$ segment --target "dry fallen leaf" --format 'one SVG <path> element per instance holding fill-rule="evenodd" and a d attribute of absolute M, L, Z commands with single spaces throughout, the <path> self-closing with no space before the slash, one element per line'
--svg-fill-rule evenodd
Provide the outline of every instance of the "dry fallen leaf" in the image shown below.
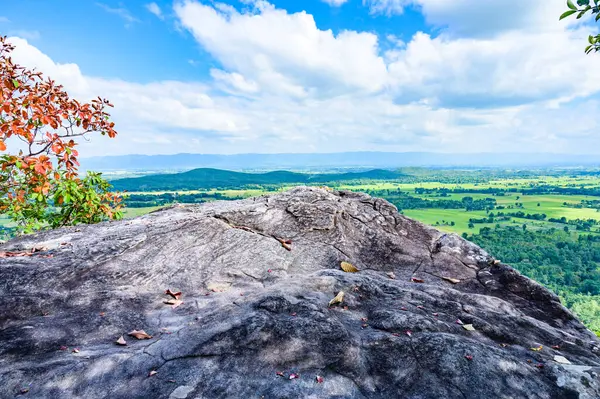
<path fill-rule="evenodd" d="M 294 379 L 298 379 L 299 377 L 299 375 L 294 373 L 293 373 L 289 375 L 289 379 L 291 380 Z"/>
<path fill-rule="evenodd" d="M 116 344 L 125 346 L 126 344 L 127 346 L 127 343 L 122 335 L 115 341 L 116 343 Z"/>
<path fill-rule="evenodd" d="M 317 375 L 316 378 L 316 382 L 319 383 L 323 383 L 324 380 L 322 376 Z"/>
<path fill-rule="evenodd" d="M 170 299 L 166 301 L 164 301 L 165 304 L 172 305 L 173 310 L 182 304 L 183 304 L 183 302 L 182 300 L 174 299 Z"/>
<path fill-rule="evenodd" d="M 561 364 L 571 364 L 571 362 L 567 359 L 564 357 L 559 355 L 555 355 L 554 357 L 554 361 Z"/>
<path fill-rule="evenodd" d="M 21 388 L 20 391 L 21 394 L 25 394 L 29 392 L 29 388 Z"/>
<path fill-rule="evenodd" d="M 411 282 L 418 283 L 424 283 L 424 280 L 416 277 L 411 277 Z"/>
<path fill-rule="evenodd" d="M 329 306 L 333 306 L 333 305 L 342 303 L 344 298 L 344 293 L 345 292 L 341 291 L 329 302 Z"/>
<path fill-rule="evenodd" d="M 396 277 L 394 273 L 392 272 L 388 272 L 387 275 L 390 279 L 396 279 Z"/>
<path fill-rule="evenodd" d="M 537 346 L 539 347 L 532 348 L 534 347 L 530 348 L 533 351 L 540 351 L 544 348 L 543 347 L 542 345 Z"/>
<path fill-rule="evenodd" d="M 81 351 L 77 348 L 75 348 L 71 351 L 74 353 L 78 353 Z"/>
<path fill-rule="evenodd" d="M 148 377 L 149 375 L 149 377 L 157 374 L 157 371 L 155 370 L 151 370 L 149 373 Z"/>
<path fill-rule="evenodd" d="M 465 355 L 465 359 L 470 360 L 468 361 L 472 361 L 473 360 L 473 356 L 471 355 Z"/>
<path fill-rule="evenodd" d="M 461 282 L 461 280 L 455 278 L 447 277 L 441 277 L 445 280 L 453 284 L 456 284 Z"/>
<path fill-rule="evenodd" d="M 544 368 L 544 364 L 540 363 L 539 363 L 535 365 L 537 366 L 536 367 L 540 369 Z"/>
<path fill-rule="evenodd" d="M 340 265 L 341 269 L 346 272 L 351 273 L 355 273 L 359 271 L 360 270 L 353 265 L 347 262 L 343 261 L 342 261 Z"/>
<path fill-rule="evenodd" d="M 558 345 L 554 345 L 553 344 L 552 349 L 559 350 L 560 350 L 560 346 Z"/>
<path fill-rule="evenodd" d="M 408 330 L 406 332 L 405 330 L 405 334 L 409 337 L 412 337 L 412 331 Z"/>
<path fill-rule="evenodd" d="M 128 333 L 129 336 L 132 336 L 139 340 L 146 339 L 150 339 L 153 337 L 149 335 L 143 330 L 134 330 Z"/>
<path fill-rule="evenodd" d="M 463 324 L 462 326 L 465 330 L 470 331 L 475 331 L 475 329 L 472 324 Z"/>
<path fill-rule="evenodd" d="M 174 299 L 178 300 L 182 294 L 181 292 L 173 292 L 169 289 L 168 288 L 165 292 L 166 295 L 169 295 Z"/>
<path fill-rule="evenodd" d="M 459 319 L 458 318 L 455 322 L 455 323 L 460 325 L 464 325 L 464 323 Z"/>
<path fill-rule="evenodd" d="M 279 371 L 275 373 L 277 374 L 276 375 L 281 377 L 285 377 L 284 373 L 280 371 Z"/>

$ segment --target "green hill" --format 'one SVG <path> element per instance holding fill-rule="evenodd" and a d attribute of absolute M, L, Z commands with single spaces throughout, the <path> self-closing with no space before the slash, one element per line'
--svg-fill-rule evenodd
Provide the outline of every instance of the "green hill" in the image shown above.
<path fill-rule="evenodd" d="M 140 191 L 158 191 L 192 189 L 237 188 L 254 185 L 304 184 L 314 184 L 365 179 L 376 180 L 386 180 L 397 179 L 405 175 L 398 172 L 379 169 L 363 172 L 320 174 L 307 174 L 284 171 L 276 171 L 264 173 L 248 173 L 206 168 L 200 168 L 182 173 L 172 174 L 160 174 L 134 178 L 127 178 L 111 181 L 115 190 Z"/>

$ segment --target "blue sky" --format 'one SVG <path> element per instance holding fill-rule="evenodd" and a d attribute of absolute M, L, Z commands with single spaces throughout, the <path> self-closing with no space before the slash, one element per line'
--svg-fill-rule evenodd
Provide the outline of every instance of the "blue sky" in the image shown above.
<path fill-rule="evenodd" d="M 592 25 L 557 20 L 565 6 L 563 0 L 454 0 L 279 0 L 209 1 L 205 0 L 137 1 L 4 0 L 0 16 L 0 33 L 8 35 L 17 47 L 13 58 L 23 65 L 35 67 L 65 85 L 73 96 L 86 101 L 100 94 L 115 103 L 113 115 L 120 134 L 115 141 L 97 137 L 83 144 L 83 155 L 147 153 L 335 152 L 361 150 L 462 152 L 497 151 L 600 152 L 598 126 L 594 119 L 581 116 L 597 114 L 600 86 L 593 72 L 600 66 L 598 56 L 586 56 L 581 52 Z M 568 78 L 577 70 L 577 79 Z"/>
<path fill-rule="evenodd" d="M 178 20 L 172 11 L 173 1 L 155 1 L 164 17 L 158 18 L 148 10 L 148 1 L 119 1 L 13 0 L 8 0 L 2 12 L 11 22 L 2 24 L 2 32 L 33 39 L 32 43 L 58 63 L 77 63 L 86 75 L 119 78 L 141 83 L 177 78 L 183 80 L 203 79 L 209 76 L 209 69 L 219 64 L 195 42 L 189 32 L 178 28 Z M 356 30 L 373 32 L 384 37 L 390 33 L 408 39 L 419 30 L 431 31 L 419 12 L 410 8 L 402 15 L 370 14 L 360 1 L 347 2 L 343 7 L 332 7 L 322 0 L 278 0 L 270 3 L 291 13 L 306 12 L 312 15 L 321 30 L 331 29 L 336 34 L 343 30 Z M 248 8 L 248 4 L 238 1 L 223 1 L 240 9 Z"/>

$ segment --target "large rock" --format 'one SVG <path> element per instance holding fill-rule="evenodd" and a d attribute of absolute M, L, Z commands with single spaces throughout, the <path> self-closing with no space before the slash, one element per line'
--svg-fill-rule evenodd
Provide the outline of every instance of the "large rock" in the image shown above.
<path fill-rule="evenodd" d="M 240 201 L 171 207 L 133 220 L 61 229 L 16 239 L 0 246 L 0 252 L 36 251 L 29 256 L 0 258 L 0 397 L 12 398 L 22 391 L 31 398 L 569 398 L 600 398 L 598 340 L 547 290 L 458 236 L 444 234 L 403 216 L 388 202 L 361 194 L 298 187 L 285 193 Z M 181 290 L 183 304 L 175 308 L 166 304 L 165 289 Z M 340 261 L 348 261 L 361 270 L 357 274 L 340 271 Z M 140 341 L 126 334 L 133 330 L 144 330 L 153 338 Z M 342 290 L 345 295 L 342 303 L 329 307 L 328 302 Z M 556 355 L 568 359 L 570 366 L 555 361 Z M 128 346 L 114 344 L 122 334 Z M 280 241 L 291 240 L 290 251 Z"/>

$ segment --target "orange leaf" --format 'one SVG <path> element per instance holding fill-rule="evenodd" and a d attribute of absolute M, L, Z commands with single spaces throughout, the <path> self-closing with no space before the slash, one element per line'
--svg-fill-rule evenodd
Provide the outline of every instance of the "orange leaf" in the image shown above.
<path fill-rule="evenodd" d="M 153 337 L 149 335 L 143 330 L 134 330 L 128 333 L 129 336 L 132 336 L 139 340 L 146 339 L 150 339 Z"/>
<path fill-rule="evenodd" d="M 5 143 L 3 142 L 5 141 L 0 140 L 0 151 L 6 151 L 7 148 Z"/>

